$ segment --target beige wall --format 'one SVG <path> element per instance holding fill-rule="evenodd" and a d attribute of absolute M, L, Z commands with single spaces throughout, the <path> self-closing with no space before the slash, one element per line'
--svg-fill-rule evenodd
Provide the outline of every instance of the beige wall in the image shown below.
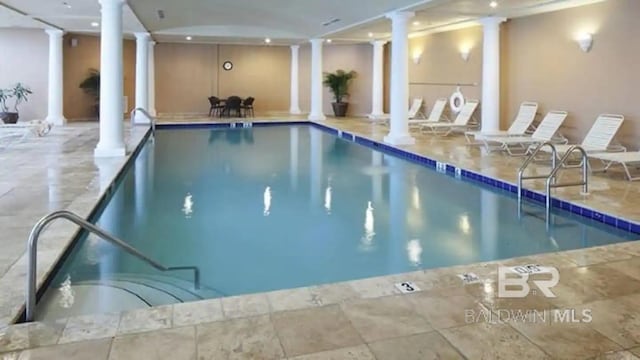
<path fill-rule="evenodd" d="M 482 30 L 480 26 L 460 30 L 435 34 L 411 39 L 409 47 L 409 64 L 410 98 L 418 97 L 423 98 L 426 108 L 426 115 L 430 111 L 435 99 L 442 97 L 449 98 L 456 88 L 456 84 L 478 84 L 474 86 L 461 86 L 461 91 L 467 99 L 481 99 L 482 47 Z M 460 54 L 462 48 L 470 49 L 470 55 L 468 61 L 464 61 Z M 421 54 L 419 63 L 415 65 L 413 59 L 414 54 Z"/>
<path fill-rule="evenodd" d="M 78 85 L 88 76 L 90 68 L 100 69 L 100 38 L 96 36 L 68 34 L 64 38 L 63 52 L 64 56 L 64 114 L 67 119 L 74 120 L 94 118 L 92 98 L 83 92 Z M 124 95 L 128 97 L 128 108 L 124 111 L 129 112 L 135 105 L 135 40 L 124 40 L 123 49 L 124 91 Z M 71 38 L 77 39 L 77 46 L 71 47 Z"/>
<path fill-rule="evenodd" d="M 353 116 L 365 116 L 371 112 L 372 61 L 373 51 L 373 46 L 369 44 L 346 45 L 330 44 L 325 44 L 323 48 L 323 72 L 333 72 L 339 69 L 347 71 L 354 70 L 357 74 L 353 80 L 349 89 L 350 95 L 348 99 L 349 104 L 348 115 Z M 299 70 L 300 88 L 300 105 L 302 110 L 306 112 L 310 110 L 310 84 L 311 50 L 309 44 L 300 48 L 300 66 Z M 334 115 L 331 104 L 334 100 L 328 88 L 324 87 L 323 98 L 323 110 L 326 115 Z"/>
<path fill-rule="evenodd" d="M 634 149 L 640 147 L 636 138 L 640 131 L 640 109 L 637 98 L 640 81 L 640 43 L 636 38 L 640 28 L 637 18 L 640 13 L 640 0 L 611 0 L 602 3 L 546 14 L 513 20 L 503 25 L 502 59 L 503 63 L 502 76 L 503 123 L 514 115 L 520 102 L 524 100 L 538 101 L 542 112 L 554 109 L 569 111 L 570 115 L 562 131 L 573 140 L 581 141 L 599 113 L 615 113 L 624 115 L 626 119 L 617 139 Z M 581 32 L 592 32 L 594 39 L 593 49 L 588 54 L 581 51 L 574 39 Z"/>
<path fill-rule="evenodd" d="M 289 109 L 290 65 L 289 48 L 280 46 L 253 46 L 186 44 L 163 44 L 156 45 L 156 109 L 162 113 L 207 113 L 209 109 L 208 97 L 212 95 L 224 98 L 233 95 L 244 97 L 252 96 L 257 99 L 254 105 L 256 112 L 283 111 Z M 227 60 L 233 63 L 233 69 L 229 71 L 222 70 L 222 63 Z"/>
<path fill-rule="evenodd" d="M 18 108 L 21 120 L 26 121 L 46 118 L 47 114 L 48 92 L 48 35 L 42 30 L 10 29 L 0 29 L 0 88 L 12 87 L 15 83 L 20 82 L 28 86 L 33 92 L 27 103 L 22 103 Z M 13 99 L 8 104 L 13 107 Z"/>

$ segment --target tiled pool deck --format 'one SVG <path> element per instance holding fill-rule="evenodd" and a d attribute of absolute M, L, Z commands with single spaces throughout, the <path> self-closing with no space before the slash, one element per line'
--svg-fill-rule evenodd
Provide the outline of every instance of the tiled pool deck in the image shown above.
<path fill-rule="evenodd" d="M 318 286 L 181 304 L 128 312 L 71 318 L 49 323 L 9 325 L 22 308 L 26 267 L 25 244 L 31 226 L 48 211 L 66 208 L 86 217 L 126 159 L 94 161 L 93 154 L 98 132 L 97 123 L 54 128 L 50 135 L 0 151 L 3 171 L 0 175 L 0 248 L 0 359 L 394 359 L 494 359 L 501 358 L 640 359 L 640 317 L 636 309 L 640 301 L 640 243 L 633 242 L 515 259 L 432 270 Z M 419 144 L 404 149 L 469 170 L 509 182 L 515 182 L 515 170 L 523 160 L 497 154 L 483 155 L 478 148 L 466 146 L 460 137 L 447 139 L 415 133 Z M 592 176 L 591 194 L 583 197 L 576 188 L 561 189 L 555 196 L 592 209 L 640 222 L 640 210 L 634 205 L 639 198 L 640 183 L 628 183 L 617 173 Z M 537 293 L 522 299 L 497 298 L 497 265 L 518 265 L 531 263 L 559 267 L 560 283 L 552 289 L 558 297 L 548 299 Z M 74 226 L 62 222 L 52 225 L 43 237 L 38 251 L 39 279 L 43 279 L 69 243 L 75 230 Z M 547 322 L 517 321 L 507 310 L 573 310 L 579 319 L 583 309 L 591 310 L 593 322 L 583 323 Z M 386 127 L 360 119 L 328 119 L 325 125 L 375 140 L 382 140 Z M 414 281 L 423 291 L 403 295 L 393 286 L 399 281 Z M 456 275 L 468 272 L 476 273 L 482 281 L 465 285 Z M 145 129 L 127 131 L 129 145 L 139 144 Z M 528 188 L 541 189 L 542 182 L 531 182 Z M 546 167 L 534 165 L 532 170 L 543 173 Z M 187 118 L 183 121 L 196 122 L 206 119 Z"/>

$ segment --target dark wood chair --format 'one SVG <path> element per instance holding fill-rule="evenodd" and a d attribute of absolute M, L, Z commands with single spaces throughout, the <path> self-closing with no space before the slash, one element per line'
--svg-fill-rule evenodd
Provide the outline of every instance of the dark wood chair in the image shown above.
<path fill-rule="evenodd" d="M 210 103 L 209 118 L 213 115 L 220 115 L 220 113 L 224 106 L 222 105 L 221 104 L 221 100 L 214 96 L 212 96 L 208 98 L 208 99 Z"/>
<path fill-rule="evenodd" d="M 222 114 L 225 116 L 231 117 L 232 113 L 237 117 L 242 117 L 241 109 L 242 105 L 242 100 L 240 97 L 236 96 L 231 96 L 226 100 Z"/>
<path fill-rule="evenodd" d="M 243 102 L 241 107 L 244 111 L 244 115 L 245 117 L 249 116 L 254 117 L 254 109 L 253 104 L 255 100 L 253 97 L 247 97 Z"/>

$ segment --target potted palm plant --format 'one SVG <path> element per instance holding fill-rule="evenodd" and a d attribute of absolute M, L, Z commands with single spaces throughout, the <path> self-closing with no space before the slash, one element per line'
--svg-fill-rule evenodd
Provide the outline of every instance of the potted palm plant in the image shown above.
<path fill-rule="evenodd" d="M 19 118 L 18 106 L 23 102 L 28 102 L 28 96 L 32 94 L 32 91 L 21 83 L 17 83 L 13 88 L 5 89 L 0 89 L 0 118 L 4 123 L 11 124 L 16 124 Z M 9 106 L 8 101 L 15 98 L 12 110 Z"/>
<path fill-rule="evenodd" d="M 87 77 L 80 83 L 79 87 L 87 94 L 92 97 L 94 101 L 92 110 L 95 116 L 99 114 L 100 90 L 100 74 L 99 70 L 95 69 L 89 69 L 89 73 Z"/>
<path fill-rule="evenodd" d="M 354 71 L 345 72 L 344 70 L 338 70 L 334 73 L 325 73 L 323 84 L 328 87 L 334 96 L 335 102 L 331 103 L 336 117 L 343 117 L 346 115 L 348 107 L 348 103 L 343 101 L 344 97 L 349 95 L 348 88 L 352 79 L 356 77 L 356 72 Z"/>

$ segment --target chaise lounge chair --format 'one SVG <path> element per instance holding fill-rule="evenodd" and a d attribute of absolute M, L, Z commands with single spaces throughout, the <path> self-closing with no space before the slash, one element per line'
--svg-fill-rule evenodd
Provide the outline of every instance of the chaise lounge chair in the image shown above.
<path fill-rule="evenodd" d="M 482 138 L 494 136 L 518 136 L 525 135 L 527 131 L 530 127 L 534 120 L 537 112 L 538 104 L 534 102 L 523 102 L 520 107 L 515 119 L 507 131 L 501 130 L 488 133 L 487 132 L 473 131 L 469 131 L 465 132 L 465 137 L 469 143 L 476 144 L 480 144 L 483 142 L 477 142 Z M 472 138 L 476 138 L 474 142 Z"/>
<path fill-rule="evenodd" d="M 524 135 L 518 136 L 498 136 L 482 137 L 479 139 L 485 146 L 488 151 L 495 150 L 505 151 L 512 156 L 519 156 L 526 155 L 529 151 L 531 145 L 535 145 L 546 142 L 563 143 L 567 143 L 566 139 L 553 139 L 567 116 L 567 111 L 549 111 L 538 126 L 531 136 Z"/>
<path fill-rule="evenodd" d="M 437 122 L 435 123 L 425 123 L 421 125 L 421 130 L 424 131 L 442 136 L 446 136 L 455 131 L 463 131 L 468 130 L 472 127 L 477 126 L 477 124 L 469 124 L 472 117 L 479 104 L 479 100 L 468 100 L 464 105 L 454 121 L 450 123 Z"/>
<path fill-rule="evenodd" d="M 601 169 L 591 169 L 595 172 L 605 172 L 612 166 L 618 164 L 622 166 L 629 181 L 639 180 L 640 176 L 632 176 L 629 167 L 633 164 L 637 166 L 640 165 L 640 151 L 635 151 L 631 152 L 619 152 L 597 153 L 588 154 L 589 159 L 594 159 L 602 161 L 605 167 Z"/>
<path fill-rule="evenodd" d="M 623 122 L 625 118 L 621 115 L 611 114 L 600 114 L 580 145 L 587 153 L 610 152 L 617 152 L 626 151 L 626 149 L 620 145 L 611 145 L 612 141 Z M 565 144 L 563 145 L 556 145 L 557 156 L 560 157 L 575 144 Z M 541 148 L 542 151 L 548 152 L 551 150 L 547 148 Z"/>
<path fill-rule="evenodd" d="M 444 114 L 445 109 L 447 104 L 447 99 L 443 98 L 436 99 L 436 101 L 427 119 L 409 119 L 409 126 L 419 126 L 426 123 L 436 123 L 442 120 L 448 120 Z"/>

